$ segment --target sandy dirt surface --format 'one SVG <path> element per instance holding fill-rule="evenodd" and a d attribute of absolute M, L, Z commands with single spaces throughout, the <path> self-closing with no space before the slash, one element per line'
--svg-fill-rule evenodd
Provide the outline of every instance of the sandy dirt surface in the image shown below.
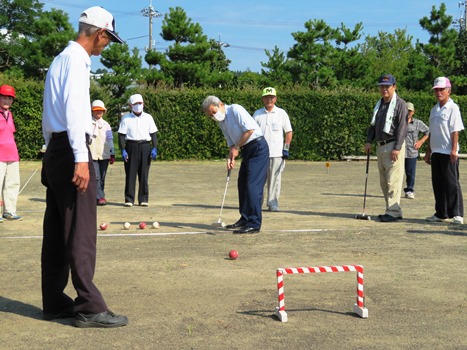
<path fill-rule="evenodd" d="M 435 212 L 429 167 L 422 162 L 418 162 L 415 200 L 401 199 L 405 219 L 396 223 L 356 220 L 354 215 L 362 213 L 365 161 L 331 162 L 329 169 L 322 163 L 289 161 L 284 172 L 280 213 L 263 212 L 263 228 L 257 235 L 239 235 L 211 226 L 217 221 L 226 181 L 225 162 L 179 162 L 154 162 L 151 168 L 149 208 L 123 206 L 124 171 L 122 162 L 111 165 L 107 180 L 107 206 L 98 208 L 98 225 L 105 221 L 110 227 L 105 231 L 98 231 L 98 254 L 95 280 L 112 311 L 129 316 L 129 326 L 115 329 L 76 329 L 70 319 L 50 322 L 42 320 L 40 283 L 40 253 L 45 191 L 40 182 L 40 162 L 21 162 L 21 176 L 23 189 L 18 202 L 18 213 L 24 216 L 24 221 L 0 223 L 0 349 L 364 349 L 467 349 L 466 325 L 467 285 L 467 226 L 456 226 L 448 223 L 430 224 L 424 220 Z M 356 297 L 356 276 L 355 272 L 288 275 L 284 276 L 285 300 L 288 322 L 283 323 L 273 316 L 278 303 L 276 269 L 282 267 L 348 265 L 363 264 L 365 301 L 370 316 L 364 320 L 352 313 Z M 368 185 L 367 213 L 375 218 L 384 211 L 384 200 L 381 194 L 376 162 L 371 162 Z M 230 224 L 238 219 L 236 179 L 239 170 L 235 168 L 230 181 L 222 220 Z M 160 229 L 137 229 L 140 221 L 161 223 Z M 461 161 L 462 186 L 467 189 L 467 163 Z M 239 250 L 238 260 L 230 260 L 227 253 L 232 249 Z M 125 221 L 133 223 L 129 231 L 122 228 Z M 70 282 L 67 291 L 72 297 L 76 296 Z"/>

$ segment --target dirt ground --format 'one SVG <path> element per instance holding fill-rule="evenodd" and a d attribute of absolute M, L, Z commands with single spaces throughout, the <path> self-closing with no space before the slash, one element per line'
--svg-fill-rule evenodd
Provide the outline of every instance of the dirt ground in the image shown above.
<path fill-rule="evenodd" d="M 284 172 L 280 213 L 263 212 L 263 227 L 258 235 L 236 235 L 210 225 L 217 221 L 226 179 L 225 162 L 183 162 L 153 162 L 150 180 L 150 207 L 123 207 L 124 170 L 122 162 L 111 165 L 107 180 L 107 206 L 98 208 L 98 223 L 107 222 L 110 228 L 98 232 L 98 254 L 95 280 L 112 311 L 129 316 L 129 326 L 115 329 L 78 329 L 71 326 L 71 320 L 42 321 L 40 282 L 40 253 L 45 190 L 40 183 L 40 162 L 21 162 L 22 191 L 18 203 L 18 213 L 24 216 L 24 221 L 0 223 L 0 349 L 6 349 L 380 349 L 466 349 L 467 263 L 466 254 L 467 226 L 455 226 L 449 223 L 429 224 L 424 219 L 435 212 L 429 169 L 422 161 L 417 165 L 416 200 L 401 199 L 405 219 L 396 223 L 356 220 L 354 215 L 362 213 L 365 161 L 331 162 L 329 169 L 322 163 L 289 161 Z M 363 264 L 365 301 L 370 316 L 364 320 L 353 313 L 356 294 L 356 276 L 355 272 L 293 275 L 284 275 L 285 305 L 289 320 L 284 324 L 272 315 L 278 303 L 276 269 L 282 267 L 348 265 Z M 384 211 L 384 200 L 380 191 L 376 162 L 371 162 L 368 187 L 367 213 L 375 218 Z M 238 168 L 231 177 L 222 220 L 230 224 L 238 219 L 236 182 Z M 140 230 L 137 223 L 159 221 L 161 228 Z M 467 162 L 461 161 L 461 177 L 463 185 L 467 189 Z M 231 248 L 239 251 L 238 260 L 227 259 Z M 122 226 L 127 220 L 133 224 L 130 230 L 123 230 Z M 72 297 L 76 296 L 70 282 L 67 290 Z"/>

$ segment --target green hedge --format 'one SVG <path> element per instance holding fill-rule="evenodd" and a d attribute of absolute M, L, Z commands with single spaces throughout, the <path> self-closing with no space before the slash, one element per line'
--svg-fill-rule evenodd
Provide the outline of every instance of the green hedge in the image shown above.
<path fill-rule="evenodd" d="M 289 114 L 294 130 L 291 152 L 291 159 L 322 161 L 322 160 L 336 160 L 348 155 L 359 155 L 363 153 L 366 131 L 374 105 L 379 96 L 377 92 L 373 93 L 355 91 L 351 89 L 338 91 L 318 91 L 294 89 L 286 91 L 279 91 L 277 105 L 285 109 Z M 262 106 L 259 91 L 209 90 L 159 90 L 141 89 L 145 102 L 145 111 L 153 115 L 159 130 L 159 159 L 164 160 L 195 159 L 218 159 L 225 158 L 228 151 L 222 133 L 216 123 L 203 115 L 200 106 L 206 96 L 212 94 L 217 96 L 227 104 L 236 103 L 241 104 L 251 113 Z M 13 85 L 17 92 L 17 98 L 12 106 L 17 130 L 16 139 L 22 159 L 35 159 L 43 143 L 41 128 L 43 83 L 28 81 L 9 81 L 1 77 L 0 83 Z M 435 103 L 435 99 L 429 92 L 424 93 L 401 93 L 401 97 L 415 104 L 416 117 L 428 123 L 429 112 Z M 459 105 L 462 111 L 467 109 L 467 96 L 452 97 Z M 461 153 L 467 153 L 467 133 L 460 133 Z M 107 116 L 114 129 L 118 128 L 118 116 Z"/>

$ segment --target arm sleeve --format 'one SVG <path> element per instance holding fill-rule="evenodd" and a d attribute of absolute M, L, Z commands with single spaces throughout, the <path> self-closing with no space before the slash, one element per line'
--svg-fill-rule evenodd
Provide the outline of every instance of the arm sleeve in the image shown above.
<path fill-rule="evenodd" d="M 157 135 L 156 135 L 157 133 L 155 132 L 150 134 L 153 146 L 153 147 L 157 147 Z"/>
<path fill-rule="evenodd" d="M 125 148 L 126 143 L 125 140 L 126 134 L 124 134 L 118 133 L 118 142 L 120 150 L 124 150 Z"/>
<path fill-rule="evenodd" d="M 394 147 L 395 150 L 401 150 L 402 146 L 406 139 L 407 131 L 407 127 L 408 125 L 407 120 L 408 112 L 405 101 L 399 99 L 396 108 L 397 115 L 398 121 L 398 127 L 395 135 L 396 139 L 396 143 Z"/>
<path fill-rule="evenodd" d="M 373 126 L 370 125 L 367 130 L 367 134 L 366 143 L 372 143 L 375 139 L 375 128 L 374 124 Z"/>

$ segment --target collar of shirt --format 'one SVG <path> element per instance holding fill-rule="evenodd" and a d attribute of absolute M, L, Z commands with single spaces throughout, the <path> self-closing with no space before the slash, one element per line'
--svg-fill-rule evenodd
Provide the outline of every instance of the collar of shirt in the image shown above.
<path fill-rule="evenodd" d="M 11 114 L 12 113 L 8 110 L 6 110 L 2 109 L 1 112 L 6 121 L 8 121 L 9 117 Z"/>
<path fill-rule="evenodd" d="M 85 58 L 87 66 L 90 67 L 91 65 L 91 60 L 89 55 L 86 51 L 80 44 L 75 41 L 69 41 L 68 46 L 68 48 L 79 51 L 79 54 L 83 56 L 83 58 Z"/>

